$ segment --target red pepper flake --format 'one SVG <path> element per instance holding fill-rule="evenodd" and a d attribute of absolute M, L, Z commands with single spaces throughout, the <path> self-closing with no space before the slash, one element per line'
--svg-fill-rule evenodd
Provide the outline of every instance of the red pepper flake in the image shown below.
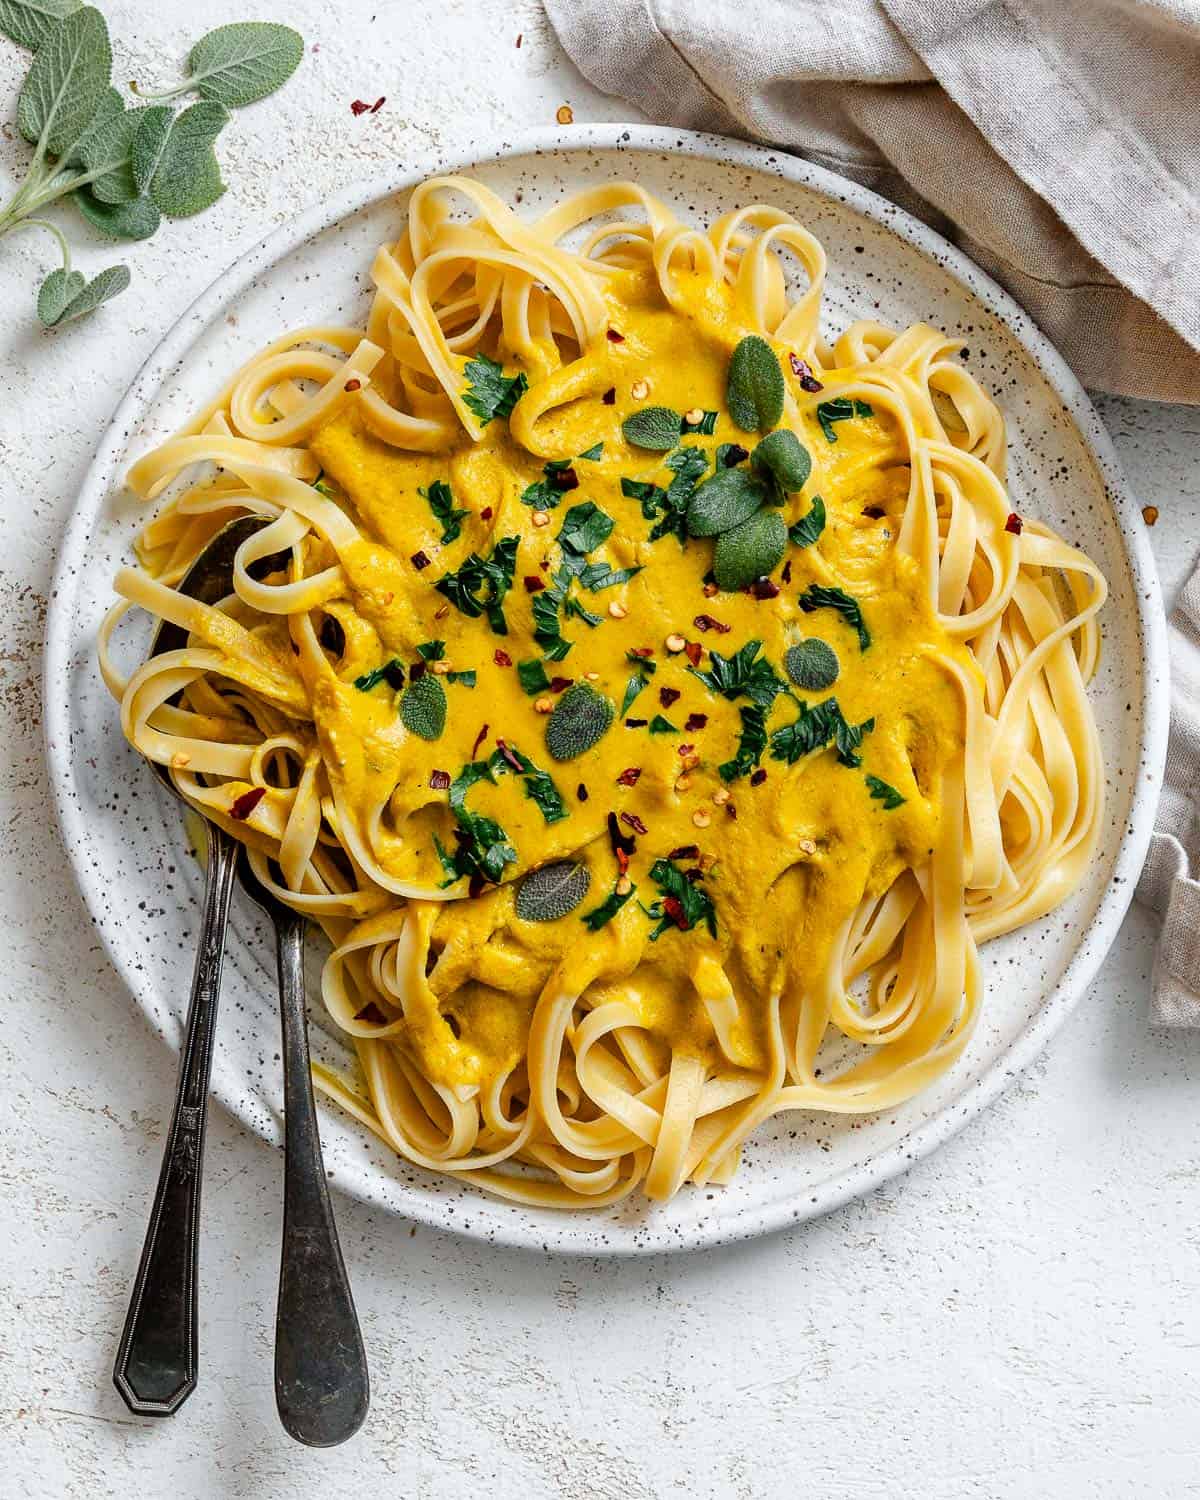
<path fill-rule="evenodd" d="M 556 472 L 552 482 L 552 488 L 563 493 L 576 489 L 579 485 L 579 476 L 573 467 L 567 467 Z"/>
<path fill-rule="evenodd" d="M 729 633 L 731 627 L 706 613 L 698 615 L 694 618 L 693 625 L 702 631 L 714 630 L 721 634 Z"/>
<path fill-rule="evenodd" d="M 620 874 L 625 874 L 628 869 L 630 858 L 629 853 L 623 848 L 617 848 L 615 853 Z"/>
<path fill-rule="evenodd" d="M 610 405 L 614 405 L 616 398 L 616 387 L 611 387 L 604 392 L 601 398 L 603 404 Z"/>
<path fill-rule="evenodd" d="M 778 597 L 781 587 L 768 577 L 760 577 L 749 586 L 748 592 L 757 600 L 766 600 Z"/>
<path fill-rule="evenodd" d="M 685 860 L 697 858 L 701 852 L 697 844 L 690 844 L 674 848 L 667 857 L 672 860 Z"/>
<path fill-rule="evenodd" d="M 685 646 L 685 653 L 691 666 L 695 667 L 699 665 L 701 658 L 703 649 L 700 642 L 693 642 L 689 641 Z"/>
<path fill-rule="evenodd" d="M 1009 514 L 1005 523 L 1005 528 L 1006 532 L 1017 535 L 1022 533 L 1023 525 L 1022 518 L 1014 512 Z"/>
<path fill-rule="evenodd" d="M 504 738 L 497 737 L 496 742 L 503 758 L 511 767 L 519 772 L 523 771 L 522 762 L 508 745 Z"/>
<path fill-rule="evenodd" d="M 685 732 L 694 732 L 702 729 L 706 727 L 708 720 L 707 714 L 702 713 L 690 713 L 684 725 Z"/>
<path fill-rule="evenodd" d="M 487 723 L 484 723 L 477 736 L 473 744 L 471 754 L 471 759 L 474 760 L 476 754 L 481 744 L 487 735 L 490 727 Z"/>
<path fill-rule="evenodd" d="M 492 506 L 485 506 L 480 513 L 480 518 L 485 521 L 490 520 L 494 513 Z"/>
<path fill-rule="evenodd" d="M 678 700 L 681 695 L 680 690 L 665 686 L 659 689 L 659 699 L 663 707 L 669 707 Z"/>
<path fill-rule="evenodd" d="M 371 106 L 364 101 L 357 99 L 352 102 L 350 107 L 354 116 L 358 117 L 370 111 Z"/>
<path fill-rule="evenodd" d="M 648 724 L 649 720 L 642 718 L 627 718 L 624 721 L 626 727 L 633 729 L 644 727 Z"/>
<path fill-rule="evenodd" d="M 447 771 L 439 769 L 435 769 L 430 773 L 429 786 L 435 790 L 447 790 L 451 784 L 451 777 Z"/>
<path fill-rule="evenodd" d="M 681 757 L 685 758 L 689 756 L 694 752 L 695 748 L 694 744 L 689 743 L 679 744 L 677 752 Z"/>
<path fill-rule="evenodd" d="M 422 678 L 428 670 L 426 662 L 423 659 L 413 663 L 410 669 L 411 679 L 414 683 Z"/>
<path fill-rule="evenodd" d="M 825 388 L 814 376 L 810 366 L 794 353 L 789 353 L 789 362 L 793 372 L 799 380 L 802 389 L 809 392 L 818 392 Z"/>
<path fill-rule="evenodd" d="M 477 873 L 473 873 L 469 879 L 468 894 L 471 899 L 475 899 L 479 897 L 485 888 L 487 883 L 483 877 Z"/>
<path fill-rule="evenodd" d="M 523 33 L 519 33 L 516 39 L 515 45 L 518 50 L 522 45 Z"/>
<path fill-rule="evenodd" d="M 526 575 L 523 580 L 526 591 L 531 594 L 541 591 L 546 587 L 545 581 L 536 575 Z"/>
<path fill-rule="evenodd" d="M 734 443 L 727 446 L 723 461 L 725 467 L 734 467 L 749 457 L 749 450 L 740 444 Z"/>
<path fill-rule="evenodd" d="M 631 648 L 629 654 L 642 659 L 650 659 L 653 655 L 653 648 L 642 646 L 644 647 Z"/>
<path fill-rule="evenodd" d="M 388 1024 L 386 1018 L 374 1001 L 368 1001 L 366 1005 L 355 1014 L 355 1020 L 381 1026 Z"/>
<path fill-rule="evenodd" d="M 624 823 L 636 833 L 642 835 L 646 835 L 648 830 L 642 819 L 636 814 L 624 811 L 620 815 L 620 820 Z"/>
<path fill-rule="evenodd" d="M 865 517 L 872 519 L 882 519 L 886 513 L 884 509 L 880 506 L 871 504 L 863 507 L 861 514 Z"/>
<path fill-rule="evenodd" d="M 616 779 L 617 783 L 624 786 L 629 787 L 636 785 L 642 773 L 641 767 L 628 767 L 620 773 Z"/>
<path fill-rule="evenodd" d="M 380 96 L 371 106 L 369 112 L 374 113 L 378 112 L 379 110 L 386 101 L 386 96 Z"/>
<path fill-rule="evenodd" d="M 450 604 L 443 604 L 435 613 L 434 620 L 439 621 L 445 618 L 449 612 Z"/>
<path fill-rule="evenodd" d="M 588 802 L 589 794 L 586 785 L 581 782 L 578 786 L 576 794 L 578 799 L 582 802 Z"/>
<path fill-rule="evenodd" d="M 785 564 L 781 574 L 781 578 L 784 584 L 790 583 L 792 578 L 792 562 L 789 557 Z"/>
<path fill-rule="evenodd" d="M 767 778 L 767 772 L 765 768 L 759 768 L 753 772 L 750 778 L 750 785 L 754 787 L 759 786 L 765 782 Z"/>
<path fill-rule="evenodd" d="M 361 389 L 361 381 L 356 378 L 352 378 L 344 383 L 344 390 L 348 393 L 352 393 Z"/>
<path fill-rule="evenodd" d="M 413 566 L 419 571 L 429 566 L 431 559 L 423 550 L 419 550 L 411 556 L 410 560 Z"/>
<path fill-rule="evenodd" d="M 508 668 L 512 666 L 512 658 L 506 651 L 500 648 L 496 648 L 494 652 L 494 661 L 497 666 Z"/>
<path fill-rule="evenodd" d="M 615 855 L 619 856 L 622 852 L 627 856 L 631 855 L 636 849 L 636 841 L 632 836 L 621 833 L 616 813 L 610 810 L 607 815 L 607 827 L 611 846 Z"/>
<path fill-rule="evenodd" d="M 550 679 L 550 691 L 556 694 L 560 693 L 573 684 L 574 679 L 570 677 L 555 676 Z"/>
<path fill-rule="evenodd" d="M 238 821 L 245 821 L 253 811 L 266 794 L 266 789 L 262 787 L 254 787 L 237 797 L 231 806 L 230 813 L 231 818 Z"/>
<path fill-rule="evenodd" d="M 737 814 L 736 806 L 732 801 L 725 803 L 725 809 L 727 816 L 736 820 Z"/>
<path fill-rule="evenodd" d="M 615 343 L 624 343 L 624 335 L 615 329 L 611 327 L 607 329 L 606 336 L 609 341 Z"/>
<path fill-rule="evenodd" d="M 663 900 L 663 909 L 679 929 L 685 931 L 689 929 L 690 924 L 680 900 L 673 896 L 665 896 Z"/>

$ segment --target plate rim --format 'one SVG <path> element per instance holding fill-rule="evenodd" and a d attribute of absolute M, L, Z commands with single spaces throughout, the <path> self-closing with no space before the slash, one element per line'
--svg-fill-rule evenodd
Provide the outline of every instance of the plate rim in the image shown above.
<path fill-rule="evenodd" d="M 823 1215 L 891 1180 L 942 1145 L 997 1097 L 1006 1084 L 1037 1057 L 1077 1004 L 1109 952 L 1128 908 L 1149 845 L 1166 756 L 1170 674 L 1151 665 L 1168 662 L 1167 629 L 1156 567 L 1131 491 L 1107 430 L 1077 377 L 1029 314 L 991 277 L 941 235 L 881 195 L 793 154 L 710 134 L 629 122 L 602 122 L 522 131 L 481 149 L 471 140 L 445 156 L 426 152 L 410 169 L 373 175 L 312 206 L 241 253 L 184 309 L 143 361 L 95 449 L 57 549 L 46 621 L 42 672 L 44 752 L 59 832 L 73 876 L 110 960 L 144 1021 L 154 1025 L 100 912 L 94 885 L 99 879 L 84 856 L 84 819 L 72 795 L 73 765 L 67 685 L 75 644 L 75 562 L 90 525 L 112 491 L 137 417 L 221 306 L 242 294 L 257 274 L 340 221 L 429 177 L 521 155 L 551 156 L 583 149 L 653 153 L 710 160 L 775 175 L 858 211 L 952 275 L 1007 328 L 1054 390 L 1105 483 L 1128 564 L 1143 647 L 1143 734 L 1137 780 L 1110 880 L 1070 959 L 1036 1014 L 1005 1050 L 954 1099 L 896 1142 L 795 1197 L 744 1209 L 680 1234 L 644 1225 L 620 1242 L 595 1234 L 589 1243 L 498 1211 L 512 1205 L 488 1197 L 494 1211 L 464 1224 L 446 1200 L 418 1200 L 401 1208 L 406 1217 L 489 1245 L 604 1257 L 705 1249 L 769 1233 Z M 397 1206 L 355 1177 L 333 1179 L 355 1197 L 397 1213 Z M 214 1089 L 213 1096 L 254 1135 L 267 1139 L 241 1100 Z M 599 1221 L 562 1214 L 562 1229 Z"/>

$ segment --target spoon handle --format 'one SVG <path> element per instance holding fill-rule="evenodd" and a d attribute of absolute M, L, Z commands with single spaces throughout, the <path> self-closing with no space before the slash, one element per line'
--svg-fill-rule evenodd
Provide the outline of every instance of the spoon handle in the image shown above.
<path fill-rule="evenodd" d="M 310 1071 L 303 974 L 304 919 L 291 911 L 275 917 L 282 1020 L 285 1114 L 285 1174 L 283 1231 L 275 1349 L 275 1388 L 278 1413 L 285 1430 L 295 1439 L 310 1446 L 329 1447 L 352 1437 L 365 1418 L 369 1402 L 369 1379 L 364 1347 L 338 1237 L 326 1181 Z"/>
<path fill-rule="evenodd" d="M 197 1244 L 208 1092 L 226 929 L 237 856 L 237 842 L 221 828 L 209 823 L 207 869 L 203 913 L 182 1050 L 176 1099 L 149 1223 L 114 1369 L 114 1384 L 128 1407 L 136 1415 L 173 1415 L 196 1386 L 197 1376 Z"/>

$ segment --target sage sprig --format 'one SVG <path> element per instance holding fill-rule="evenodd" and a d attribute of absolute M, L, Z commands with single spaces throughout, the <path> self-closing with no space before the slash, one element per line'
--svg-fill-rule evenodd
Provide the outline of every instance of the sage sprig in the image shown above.
<path fill-rule="evenodd" d="M 186 217 L 210 207 L 226 189 L 212 144 L 230 119 L 229 110 L 264 97 L 289 79 L 303 56 L 303 39 L 288 26 L 248 21 L 218 28 L 197 42 L 188 58 L 188 79 L 151 99 L 165 101 L 192 91 L 201 98 L 178 113 L 164 101 L 131 109 L 111 83 L 113 56 L 107 25 L 101 12 L 76 0 L 0 0 L 0 34 L 35 53 L 18 99 L 17 127 L 34 150 L 25 178 L 0 209 L 0 237 L 25 227 L 40 228 L 55 238 L 63 263 L 44 280 L 37 299 L 37 315 L 45 326 L 59 326 L 89 313 L 130 285 L 130 273 L 124 265 L 111 266 L 90 280 L 72 268 L 70 247 L 60 227 L 41 215 L 56 202 L 69 197 L 90 224 L 110 239 L 137 241 L 156 233 L 163 217 Z"/>

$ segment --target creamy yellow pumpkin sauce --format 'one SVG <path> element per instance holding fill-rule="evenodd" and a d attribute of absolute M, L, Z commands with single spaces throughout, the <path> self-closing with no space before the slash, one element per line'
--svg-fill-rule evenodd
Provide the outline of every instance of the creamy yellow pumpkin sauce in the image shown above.
<path fill-rule="evenodd" d="M 821 495 L 829 518 L 816 546 L 788 546 L 774 599 L 703 591 L 714 558 L 711 540 L 647 539 L 652 524 L 621 490 L 621 478 L 669 483 L 663 455 L 629 445 L 621 421 L 644 405 L 717 410 L 716 432 L 682 437 L 711 456 L 720 443 L 757 441 L 734 426 L 725 403 L 729 356 L 743 334 L 727 289 L 699 279 L 685 287 L 687 311 L 668 308 L 653 276 L 630 271 L 606 281 L 614 339 L 589 350 L 573 388 L 588 393 L 549 412 L 536 423 L 537 456 L 518 446 L 503 418 L 488 423 L 481 442 L 434 455 L 399 451 L 373 436 L 353 409 L 327 424 L 309 444 L 368 539 L 342 561 L 351 585 L 350 600 L 330 606 L 347 634 L 336 683 L 317 694 L 315 724 L 343 799 L 365 808 L 389 796 L 384 868 L 434 885 L 444 878 L 432 836 L 452 848 L 454 821 L 432 772 L 453 776 L 504 738 L 552 775 L 571 815 L 549 826 L 516 775 L 472 787 L 467 805 L 501 823 L 518 854 L 502 885 L 440 907 L 434 927 L 431 985 L 443 1014 L 412 1015 L 403 1039 L 429 1077 L 449 1085 L 483 1082 L 521 1060 L 536 995 L 564 954 L 591 956 L 581 968 L 604 975 L 599 992 L 625 994 L 655 1038 L 717 1062 L 720 1049 L 700 994 L 722 990 L 718 961 L 742 1002 L 730 1045 L 735 1063 L 759 1068 L 766 1062 L 763 1020 L 769 993 L 802 988 L 820 968 L 830 939 L 866 895 L 883 892 L 904 868 L 926 862 L 937 835 L 943 774 L 964 738 L 960 697 L 927 648 L 968 660 L 937 625 L 917 564 L 894 547 L 908 481 L 890 419 L 876 415 L 839 422 L 831 444 L 814 421 L 797 434 L 814 459 L 810 479 L 782 511 L 790 525 Z M 592 681 L 619 708 L 631 669 L 626 653 L 650 647 L 658 669 L 627 713 L 638 720 L 662 714 L 679 732 L 657 734 L 616 721 L 595 747 L 569 763 L 553 761 L 545 745 L 547 716 L 522 689 L 515 666 L 496 665 L 498 647 L 515 663 L 540 657 L 525 578 L 549 579 L 561 560 L 556 535 L 569 508 L 590 499 L 616 521 L 612 535 L 590 558 L 643 569 L 630 582 L 595 593 L 571 589 L 602 624 L 567 617 L 560 628 L 573 647 L 547 674 Z M 780 677 L 789 644 L 817 636 L 836 651 L 841 675 L 828 691 L 794 695 L 810 706 L 833 694 L 851 724 L 874 717 L 857 770 L 838 763 L 832 745 L 788 766 L 764 752 L 762 784 L 723 782 L 716 768 L 737 749 L 740 705 L 714 694 L 665 643 L 672 633 L 710 649 L 729 655 L 754 638 Z M 442 639 L 452 669 L 478 673 L 474 689 L 444 679 L 449 707 L 444 734 L 432 743 L 407 732 L 386 683 L 362 692 L 354 680 L 395 655 L 410 664 L 426 641 Z M 702 926 L 647 941 L 654 924 L 642 909 L 660 896 L 648 874 L 654 859 L 691 844 L 715 860 L 703 880 L 717 911 L 716 939 Z M 439 578 L 509 535 L 520 539 L 504 637 L 453 607 L 434 586 Z M 564 855 L 586 862 L 592 882 L 582 906 L 557 922 L 529 923 L 515 915 L 513 877 Z M 637 893 L 595 934 L 580 919 L 611 893 L 619 872 L 605 825 L 608 812 L 631 813 L 646 826 L 628 868 Z M 573 460 L 579 480 L 541 526 L 521 493 L 541 477 L 546 457 Z M 802 614 L 796 599 L 812 583 L 840 586 L 860 602 L 872 641 L 865 652 L 845 619 L 828 608 Z M 464 517 L 461 538 L 440 546 L 441 527 L 419 490 L 444 479 Z M 890 812 L 869 794 L 868 771 L 897 789 L 905 802 Z M 781 695 L 767 715 L 768 733 L 796 717 L 796 705 Z M 852 372 L 824 376 L 829 398 Z M 704 728 L 683 732 L 692 714 L 708 716 Z M 642 772 L 634 787 L 617 782 L 633 766 Z M 708 614 L 728 631 L 697 627 Z M 598 460 L 577 457 L 601 442 Z M 664 707 L 662 688 L 680 695 Z"/>

